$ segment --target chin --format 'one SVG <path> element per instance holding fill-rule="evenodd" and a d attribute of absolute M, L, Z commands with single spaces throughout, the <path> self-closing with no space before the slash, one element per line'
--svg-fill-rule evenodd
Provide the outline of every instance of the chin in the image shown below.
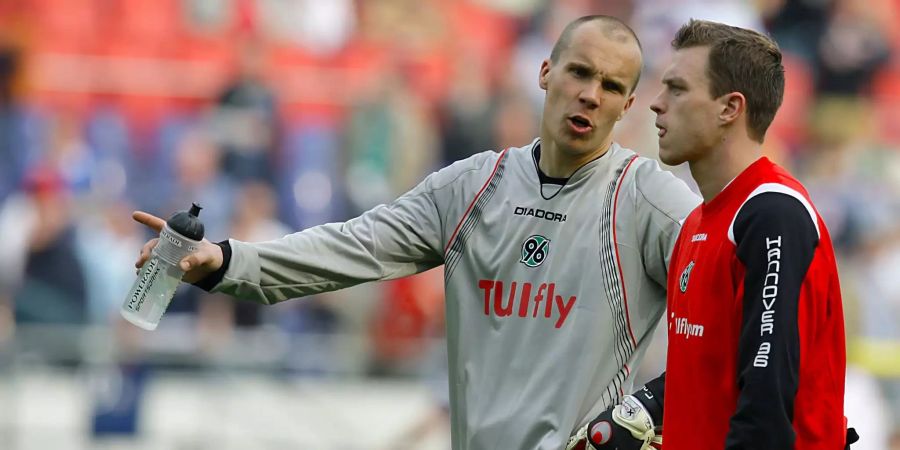
<path fill-rule="evenodd" d="M 570 144 L 569 150 L 572 155 L 579 157 L 590 154 L 596 151 L 599 145 L 588 141 L 575 141 Z"/>
<path fill-rule="evenodd" d="M 558 141 L 560 150 L 566 153 L 571 154 L 580 154 L 585 152 L 585 148 L 588 147 L 588 142 L 566 134 L 563 138 Z"/>
<path fill-rule="evenodd" d="M 660 161 L 669 166 L 676 166 L 681 164 L 686 161 L 677 155 L 676 153 L 664 150 L 661 146 L 658 156 Z"/>

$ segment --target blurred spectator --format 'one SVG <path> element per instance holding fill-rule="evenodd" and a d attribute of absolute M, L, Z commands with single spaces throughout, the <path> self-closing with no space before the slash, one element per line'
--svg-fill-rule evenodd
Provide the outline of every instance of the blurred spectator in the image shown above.
<path fill-rule="evenodd" d="M 761 0 L 756 2 L 769 31 L 784 53 L 789 53 L 797 56 L 811 64 L 818 52 L 817 45 L 825 31 L 830 6 L 835 0 L 822 0 L 818 1 L 802 0 Z"/>
<path fill-rule="evenodd" d="M 258 242 L 279 238 L 293 231 L 288 226 L 277 220 L 277 203 L 272 189 L 268 184 L 257 181 L 244 183 L 238 187 L 234 212 L 229 235 L 236 239 L 248 242 Z"/>
<path fill-rule="evenodd" d="M 17 48 L 5 43 L 0 46 L 0 103 L 4 108 L 8 108 L 18 100 L 17 83 L 19 82 L 20 70 L 20 52 Z"/>
<path fill-rule="evenodd" d="M 391 99 L 387 85 L 388 81 L 383 81 L 374 87 L 368 98 L 363 99 L 351 108 L 347 130 L 347 172 L 345 176 L 349 198 L 353 207 L 353 213 L 358 213 L 391 199 L 391 190 L 389 181 L 390 163 L 390 154 L 395 144 L 392 131 L 393 119 L 390 104 Z"/>
<path fill-rule="evenodd" d="M 437 268 L 417 275 L 383 283 L 384 287 L 383 296 L 372 316 L 370 333 L 373 349 L 368 373 L 376 376 L 412 374 L 435 352 L 446 352 L 446 345 L 427 346 L 428 341 L 436 336 L 443 336 L 444 299 L 443 284 L 443 268 Z M 441 372 L 440 366 L 429 368 L 432 372 L 428 377 L 446 380 L 446 368 Z"/>
<path fill-rule="evenodd" d="M 252 180 L 262 180 L 271 181 L 273 173 L 272 167 L 279 142 L 279 134 L 275 93 L 266 84 L 263 77 L 268 69 L 268 54 L 264 43 L 254 36 L 248 36 L 241 39 L 238 43 L 237 67 L 235 76 L 218 96 L 211 117 L 211 133 L 223 151 L 223 159 L 222 163 L 225 173 L 237 181 Z"/>
<path fill-rule="evenodd" d="M 175 212 L 187 209 L 195 201 L 203 207 L 202 219 L 206 227 L 206 237 L 211 240 L 223 239 L 227 234 L 226 228 L 232 214 L 234 191 L 234 181 L 221 170 L 222 152 L 211 135 L 199 129 L 191 129 L 182 135 L 175 152 L 173 164 L 174 180 L 156 180 L 161 184 L 157 187 L 159 194 L 158 198 L 163 201 L 156 207 L 166 218 Z"/>
<path fill-rule="evenodd" d="M 534 130 L 539 128 L 539 111 L 532 108 L 526 96 L 514 89 L 508 89 L 498 96 L 492 123 L 492 146 L 487 148 L 501 150 L 513 146 L 521 146 L 527 144 L 530 140 Z"/>
<path fill-rule="evenodd" d="M 325 123 L 319 119 L 296 123 L 286 139 L 284 150 L 279 161 L 278 192 L 280 216 L 295 230 L 305 228 L 345 217 L 346 206 L 341 192 L 346 181 L 342 172 L 343 157 L 346 150 L 342 143 L 344 129 L 335 124 Z"/>
<path fill-rule="evenodd" d="M 25 170 L 27 157 L 30 149 L 27 142 L 26 116 L 23 105 L 19 103 L 20 63 L 21 58 L 19 49 L 0 43 L 0 203 L 20 185 Z"/>
<path fill-rule="evenodd" d="M 85 210 L 77 226 L 77 237 L 76 241 L 79 259 L 84 269 L 87 296 L 88 320 L 95 324 L 108 325 L 119 320 L 119 310 L 135 278 L 135 251 L 140 249 L 144 240 L 143 230 L 135 226 L 134 220 L 130 220 L 131 205 L 123 200 L 112 200 L 109 204 L 102 203 L 93 208 Z"/>
<path fill-rule="evenodd" d="M 75 113 L 65 112 L 56 115 L 50 121 L 50 134 L 46 153 L 41 156 L 45 163 L 53 167 L 59 174 L 69 190 L 77 196 L 89 193 L 92 182 L 101 182 L 101 180 L 92 180 L 99 165 L 85 139 L 82 121 Z"/>
<path fill-rule="evenodd" d="M 77 257 L 75 231 L 72 214 L 70 193 L 61 175 L 52 168 L 40 166 L 27 175 L 23 193 L 9 198 L 0 215 L 5 218 L 0 223 L 12 227 L 0 230 L 0 235 L 22 242 L 16 235 L 25 232 L 25 246 L 19 245 L 18 251 L 26 250 L 24 255 L 9 255 L 14 260 L 25 261 L 21 274 L 21 283 L 14 295 L 14 307 L 16 322 L 70 324 L 84 324 L 86 317 L 86 290 L 82 267 Z"/>
<path fill-rule="evenodd" d="M 870 2 L 861 0 L 834 0 L 833 8 L 818 46 L 815 60 L 818 74 L 817 90 L 824 95 L 851 95 L 862 94 L 874 75 L 888 60 L 890 55 L 889 31 L 882 27 L 883 22 L 877 19 L 882 11 L 870 9 Z"/>
<path fill-rule="evenodd" d="M 442 125 L 441 134 L 441 156 L 444 163 L 448 164 L 468 157 L 477 149 L 486 150 L 493 146 L 491 124 L 493 120 L 492 90 L 485 73 L 484 66 L 478 59 L 462 54 L 456 59 L 450 90 L 440 112 Z M 526 109 L 531 107 L 526 104 Z"/>
<path fill-rule="evenodd" d="M 86 144 L 92 151 L 96 165 L 92 168 L 91 183 L 91 195 L 101 202 L 131 197 L 124 191 L 129 188 L 136 189 L 139 185 L 138 181 L 147 169 L 137 164 L 137 149 L 132 140 L 132 134 L 122 113 L 115 107 L 100 107 L 87 118 L 84 134 Z"/>
<path fill-rule="evenodd" d="M 409 89 L 403 74 L 386 76 L 373 85 L 367 95 L 352 107 L 347 130 L 347 189 L 355 214 L 364 211 L 378 204 L 386 202 L 415 185 L 421 178 L 421 174 L 432 168 L 438 157 L 436 129 L 432 115 L 415 92 Z"/>
<path fill-rule="evenodd" d="M 438 46 L 445 37 L 448 30 L 446 19 L 441 13 L 443 9 L 439 0 L 383 0 L 375 2 L 359 2 L 360 14 L 359 35 L 362 39 L 397 47 L 403 53 L 407 52 L 421 55 L 438 50 Z"/>

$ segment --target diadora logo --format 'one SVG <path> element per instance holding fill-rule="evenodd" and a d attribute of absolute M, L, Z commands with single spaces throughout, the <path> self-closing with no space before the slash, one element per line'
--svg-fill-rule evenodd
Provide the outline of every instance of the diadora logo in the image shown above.
<path fill-rule="evenodd" d="M 697 242 L 706 241 L 707 239 L 707 234 L 705 233 L 699 233 L 692 236 L 691 242 Z"/>
<path fill-rule="evenodd" d="M 519 216 L 529 216 L 549 221 L 562 222 L 566 221 L 567 216 L 564 214 L 533 208 L 529 208 L 518 206 L 514 208 L 514 215 Z"/>
<path fill-rule="evenodd" d="M 548 256 L 550 249 L 550 240 L 543 236 L 539 235 L 532 235 L 523 244 L 520 262 L 529 267 L 537 267 L 541 265 Z"/>
<path fill-rule="evenodd" d="M 575 295 L 566 298 L 562 295 L 555 295 L 556 283 L 542 283 L 536 286 L 529 282 L 506 282 L 498 280 L 487 280 L 483 279 L 478 281 L 478 288 L 484 291 L 484 314 L 490 316 L 491 312 L 498 317 L 510 317 L 515 315 L 520 318 L 550 319 L 554 316 L 554 312 L 558 312 L 554 326 L 558 329 L 562 327 L 577 300 Z M 507 284 L 509 290 L 508 295 L 504 290 L 504 284 Z M 518 305 L 515 304 L 518 296 Z"/>
<path fill-rule="evenodd" d="M 680 290 L 682 293 L 686 292 L 688 285 L 690 274 L 695 264 L 692 260 L 686 267 L 681 274 L 679 279 L 680 283 Z"/>

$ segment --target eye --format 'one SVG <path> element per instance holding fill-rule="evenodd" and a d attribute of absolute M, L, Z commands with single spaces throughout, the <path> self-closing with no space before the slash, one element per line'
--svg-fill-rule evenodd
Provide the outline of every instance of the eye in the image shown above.
<path fill-rule="evenodd" d="M 622 93 L 622 89 L 620 85 L 616 83 L 608 81 L 604 81 L 602 84 L 604 90 L 606 90 L 617 93 Z"/>
<path fill-rule="evenodd" d="M 569 70 L 578 78 L 586 78 L 590 75 L 589 71 L 585 68 L 576 66 L 577 67 L 573 67 Z"/>

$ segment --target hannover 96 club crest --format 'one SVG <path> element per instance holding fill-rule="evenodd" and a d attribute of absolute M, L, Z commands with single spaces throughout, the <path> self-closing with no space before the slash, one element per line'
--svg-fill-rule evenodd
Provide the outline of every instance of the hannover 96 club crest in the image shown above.
<path fill-rule="evenodd" d="M 520 261 L 522 263 L 529 267 L 536 267 L 542 264 L 549 254 L 551 241 L 545 237 L 540 235 L 534 235 L 526 239 L 522 247 L 522 255 Z"/>
<path fill-rule="evenodd" d="M 680 276 L 680 292 L 685 293 L 687 289 L 690 274 L 695 264 L 692 260 L 686 267 Z"/>

